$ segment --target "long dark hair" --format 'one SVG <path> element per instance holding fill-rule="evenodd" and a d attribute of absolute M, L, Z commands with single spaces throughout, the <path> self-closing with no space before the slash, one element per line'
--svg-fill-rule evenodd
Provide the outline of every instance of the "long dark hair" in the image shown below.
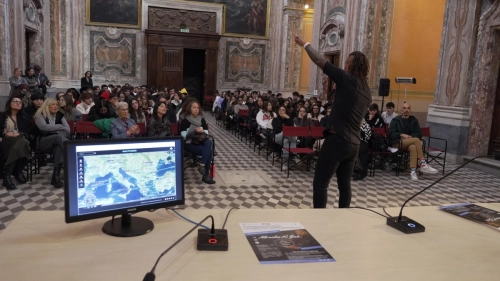
<path fill-rule="evenodd" d="M 20 115 L 24 113 L 24 105 L 21 98 L 18 96 L 12 96 L 11 98 L 10 96 L 6 103 L 5 107 L 4 114 L 6 117 L 11 116 L 12 112 L 11 103 L 14 98 L 21 100 L 21 108 L 18 112 L 17 114 Z"/>
<path fill-rule="evenodd" d="M 139 111 L 142 112 L 142 108 L 141 105 L 136 98 L 133 98 L 128 101 L 128 102 L 130 118 L 137 122 L 137 121 L 139 118 Z M 138 104 L 138 108 L 137 110 L 133 108 L 132 103 L 134 101 L 136 101 Z"/>
<path fill-rule="evenodd" d="M 353 57 L 352 58 L 348 71 L 348 72 L 354 75 L 358 76 L 363 79 L 362 80 L 363 89 L 368 86 L 368 74 L 370 70 L 370 67 L 369 62 L 366 56 L 362 52 L 358 51 L 355 51 L 351 53 L 350 52 L 349 57 Z"/>
<path fill-rule="evenodd" d="M 167 114 L 164 114 L 161 119 L 160 118 L 157 113 L 158 113 L 158 110 L 159 106 L 163 104 L 167 109 L 168 112 L 168 106 L 166 102 L 159 102 L 157 103 L 156 103 L 153 109 L 153 113 L 152 118 L 156 119 L 156 120 L 162 120 L 166 118 L 167 118 Z"/>

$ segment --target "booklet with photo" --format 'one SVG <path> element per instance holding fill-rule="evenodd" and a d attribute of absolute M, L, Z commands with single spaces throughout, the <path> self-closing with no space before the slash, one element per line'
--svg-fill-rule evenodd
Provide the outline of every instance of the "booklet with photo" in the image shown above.
<path fill-rule="evenodd" d="M 300 223 L 295 222 L 291 223 L 239 223 L 252 248 L 261 264 L 288 263 L 323 262 L 334 262 L 335 260 L 319 243 Z"/>
<path fill-rule="evenodd" d="M 483 207 L 470 203 L 464 203 L 453 205 L 440 207 L 440 210 L 444 211 L 451 214 L 488 226 L 500 231 L 500 212 Z"/>

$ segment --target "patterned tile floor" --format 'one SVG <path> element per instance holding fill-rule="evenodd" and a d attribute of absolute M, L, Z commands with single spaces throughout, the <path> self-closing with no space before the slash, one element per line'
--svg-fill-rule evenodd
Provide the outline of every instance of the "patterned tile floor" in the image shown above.
<path fill-rule="evenodd" d="M 259 155 L 230 133 L 217 126 L 212 116 L 206 113 L 207 120 L 210 124 L 211 133 L 215 136 L 218 155 L 215 160 L 217 171 L 224 173 L 236 170 L 248 172 L 253 170 L 259 178 L 254 182 L 246 180 L 240 184 L 224 185 L 224 181 L 217 177 L 217 185 L 208 185 L 203 183 L 199 174 L 194 168 L 187 168 L 186 173 L 186 206 L 193 208 L 312 208 L 312 187 L 313 171 L 307 172 L 301 167 L 290 173 L 290 177 L 286 179 L 286 172 L 281 172 L 278 165 L 271 166 L 271 160 L 266 161 L 264 154 Z M 408 206 L 438 206 L 444 204 L 464 202 L 500 202 L 500 178 L 465 168 L 458 172 L 410 202 Z M 353 197 L 351 206 L 366 207 L 393 207 L 402 205 L 406 199 L 439 178 L 441 174 L 433 175 L 425 175 L 416 182 L 409 182 L 407 172 L 397 177 L 394 172 L 377 170 L 375 177 L 369 177 L 362 181 L 352 183 Z M 0 188 L 0 231 L 6 228 L 11 221 L 23 210 L 62 210 L 64 205 L 63 190 L 51 188 L 50 182 L 51 166 L 41 168 L 41 174 L 34 175 L 32 182 L 18 186 L 16 191 L 8 191 L 4 188 Z M 338 199 L 335 177 L 330 183 L 328 207 L 332 208 Z M 449 165 L 447 171 L 456 167 Z"/>

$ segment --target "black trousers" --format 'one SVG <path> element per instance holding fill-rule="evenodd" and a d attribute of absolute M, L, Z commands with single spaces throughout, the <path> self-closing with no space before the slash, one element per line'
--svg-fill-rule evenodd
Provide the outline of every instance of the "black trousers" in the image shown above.
<path fill-rule="evenodd" d="M 359 147 L 358 156 L 355 169 L 357 172 L 361 174 L 361 176 L 366 177 L 368 172 L 369 155 L 368 150 L 369 149 L 368 145 L 365 141 L 361 141 Z"/>
<path fill-rule="evenodd" d="M 315 174 L 313 182 L 313 204 L 314 208 L 326 208 L 328 194 L 327 194 L 329 183 L 335 172 L 337 175 L 337 181 L 339 193 L 339 208 L 349 208 L 351 199 L 351 180 L 359 148 L 359 144 L 353 144 L 341 138 L 337 134 L 333 134 L 326 137 L 321 149 L 316 166 Z"/>

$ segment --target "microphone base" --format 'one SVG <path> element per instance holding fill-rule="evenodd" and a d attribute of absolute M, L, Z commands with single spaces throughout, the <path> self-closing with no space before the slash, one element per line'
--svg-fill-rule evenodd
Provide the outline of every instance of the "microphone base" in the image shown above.
<path fill-rule="evenodd" d="M 228 234 L 226 229 L 215 229 L 213 236 L 210 229 L 198 229 L 197 250 L 204 251 L 228 251 Z"/>
<path fill-rule="evenodd" d="M 425 227 L 419 223 L 405 216 L 401 216 L 401 221 L 398 221 L 398 216 L 394 217 L 391 217 L 387 218 L 387 225 L 388 225 L 406 234 L 411 234 L 416 233 L 425 232 Z"/>

